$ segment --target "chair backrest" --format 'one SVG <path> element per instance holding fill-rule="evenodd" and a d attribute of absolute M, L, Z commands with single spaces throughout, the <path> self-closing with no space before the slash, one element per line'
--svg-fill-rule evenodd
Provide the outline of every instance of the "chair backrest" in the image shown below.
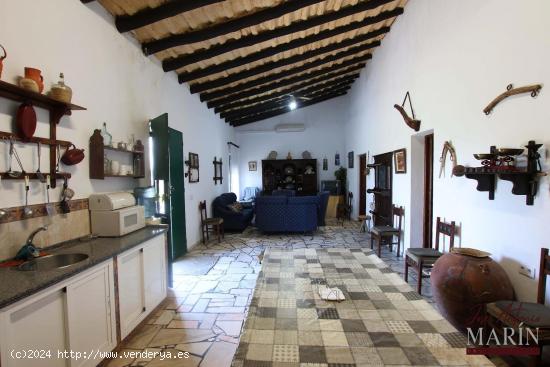
<path fill-rule="evenodd" d="M 547 276 L 550 276 L 550 263 L 549 248 L 541 248 L 541 256 L 539 272 L 538 292 L 537 299 L 538 304 L 544 304 L 546 295 L 546 288 Z"/>
<path fill-rule="evenodd" d="M 207 211 L 206 200 L 199 202 L 199 208 L 201 215 L 201 223 L 208 218 L 207 217 Z"/>
<path fill-rule="evenodd" d="M 449 250 L 454 247 L 454 241 L 456 228 L 455 221 L 448 223 L 443 222 L 440 217 L 437 217 L 436 228 L 436 236 L 435 249 L 439 252 L 439 242 L 441 236 L 450 236 L 449 243 Z"/>
<path fill-rule="evenodd" d="M 392 216 L 393 226 L 401 231 L 402 225 L 402 219 L 404 215 L 404 208 L 401 206 L 392 205 Z"/>

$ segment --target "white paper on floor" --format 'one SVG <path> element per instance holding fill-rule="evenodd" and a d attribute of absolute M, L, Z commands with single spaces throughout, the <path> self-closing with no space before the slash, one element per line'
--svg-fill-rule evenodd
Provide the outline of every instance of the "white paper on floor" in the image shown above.
<path fill-rule="evenodd" d="M 345 300 L 345 297 L 343 293 L 338 287 L 330 288 L 326 287 L 328 286 L 320 285 L 318 291 L 321 298 L 321 299 L 325 300 L 336 301 L 341 301 Z"/>

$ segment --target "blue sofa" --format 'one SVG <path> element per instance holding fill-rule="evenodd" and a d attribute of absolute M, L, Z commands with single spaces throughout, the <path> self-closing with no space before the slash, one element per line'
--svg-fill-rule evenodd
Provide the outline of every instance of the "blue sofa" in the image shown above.
<path fill-rule="evenodd" d="M 229 231 L 243 231 L 246 227 L 250 225 L 254 215 L 254 210 L 251 208 L 243 208 L 241 212 L 235 212 L 227 206 L 234 203 L 238 200 L 236 194 L 232 193 L 225 193 L 215 198 L 212 205 L 213 211 L 213 217 L 222 218 L 224 219 L 224 230 Z"/>
<path fill-rule="evenodd" d="M 256 227 L 263 232 L 311 232 L 316 230 L 318 225 L 319 196 L 305 196 L 301 197 L 285 196 L 260 196 L 256 198 Z"/>

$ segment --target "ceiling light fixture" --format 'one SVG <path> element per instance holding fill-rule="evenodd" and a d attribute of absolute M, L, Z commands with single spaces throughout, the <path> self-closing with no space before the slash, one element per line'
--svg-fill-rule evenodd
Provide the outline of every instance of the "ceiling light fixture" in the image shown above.
<path fill-rule="evenodd" d="M 288 106 L 290 110 L 295 110 L 297 107 L 297 103 L 295 99 L 291 99 Z"/>

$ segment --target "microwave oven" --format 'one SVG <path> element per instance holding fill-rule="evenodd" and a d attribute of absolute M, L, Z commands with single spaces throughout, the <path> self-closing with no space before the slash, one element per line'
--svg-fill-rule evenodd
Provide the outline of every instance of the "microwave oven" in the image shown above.
<path fill-rule="evenodd" d="M 136 205 L 115 210 L 91 211 L 91 226 L 92 234 L 102 237 L 119 237 L 145 227 L 144 207 L 139 205 Z"/>

